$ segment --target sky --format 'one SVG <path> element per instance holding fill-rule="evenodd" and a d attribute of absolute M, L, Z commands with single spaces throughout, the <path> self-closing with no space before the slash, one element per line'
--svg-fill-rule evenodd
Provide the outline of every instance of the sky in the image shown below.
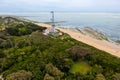
<path fill-rule="evenodd" d="M 34 11 L 32 12 L 36 11 L 34 12 L 45 11 L 74 11 L 89 12 L 120 12 L 120 0 L 0 0 L 0 12 L 21 12 Z"/>

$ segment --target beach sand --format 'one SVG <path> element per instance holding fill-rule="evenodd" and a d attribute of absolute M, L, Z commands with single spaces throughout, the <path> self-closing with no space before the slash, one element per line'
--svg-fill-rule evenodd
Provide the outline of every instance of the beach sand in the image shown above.
<path fill-rule="evenodd" d="M 87 44 L 96 48 L 100 50 L 102 50 L 111 54 L 115 56 L 120 57 L 120 45 L 115 43 L 116 42 L 101 40 L 99 40 L 86 35 L 84 35 L 81 33 L 77 31 L 71 30 L 73 29 L 68 29 L 64 28 L 56 27 L 57 29 L 63 32 L 68 34 L 73 38 L 79 41 Z M 45 27 L 52 27 L 50 25 L 42 23 L 36 23 L 37 25 Z"/>

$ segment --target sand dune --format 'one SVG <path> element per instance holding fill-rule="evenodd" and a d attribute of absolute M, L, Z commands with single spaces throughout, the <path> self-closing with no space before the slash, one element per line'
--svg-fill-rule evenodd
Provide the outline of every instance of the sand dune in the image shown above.
<path fill-rule="evenodd" d="M 99 40 L 86 35 L 84 35 L 81 33 L 77 31 L 71 30 L 73 29 L 67 29 L 58 27 L 56 28 L 63 32 L 68 34 L 73 38 L 77 40 L 92 46 L 98 49 L 102 50 L 111 54 L 115 56 L 120 57 L 120 45 L 116 44 L 117 43 L 110 41 L 112 42 L 110 42 L 103 40 Z M 52 27 L 50 25 L 42 23 L 37 23 L 37 25 L 45 27 Z"/>

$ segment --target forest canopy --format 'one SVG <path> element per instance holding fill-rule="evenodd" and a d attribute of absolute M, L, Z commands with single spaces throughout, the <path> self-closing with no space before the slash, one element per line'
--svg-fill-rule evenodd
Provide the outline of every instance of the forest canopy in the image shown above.
<path fill-rule="evenodd" d="M 42 31 L 46 28 L 41 27 L 30 22 L 27 22 L 18 18 L 9 17 L 1 18 L 0 16 L 0 29 L 1 27 L 0 36 L 0 73 L 2 73 L 4 79 L 7 80 L 120 80 L 120 59 L 106 52 L 97 49 L 93 47 L 73 39 L 67 34 L 59 35 L 49 34 L 51 35 L 43 35 Z M 4 30 L 1 29 L 5 28 Z"/>

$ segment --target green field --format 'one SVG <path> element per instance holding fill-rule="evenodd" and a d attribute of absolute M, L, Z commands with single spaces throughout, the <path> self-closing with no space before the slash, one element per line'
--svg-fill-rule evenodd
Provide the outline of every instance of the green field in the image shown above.
<path fill-rule="evenodd" d="M 87 74 L 87 72 L 89 72 L 91 68 L 90 68 L 89 64 L 88 64 L 85 62 L 77 62 L 73 64 L 70 71 L 73 73 L 76 73 Z"/>

